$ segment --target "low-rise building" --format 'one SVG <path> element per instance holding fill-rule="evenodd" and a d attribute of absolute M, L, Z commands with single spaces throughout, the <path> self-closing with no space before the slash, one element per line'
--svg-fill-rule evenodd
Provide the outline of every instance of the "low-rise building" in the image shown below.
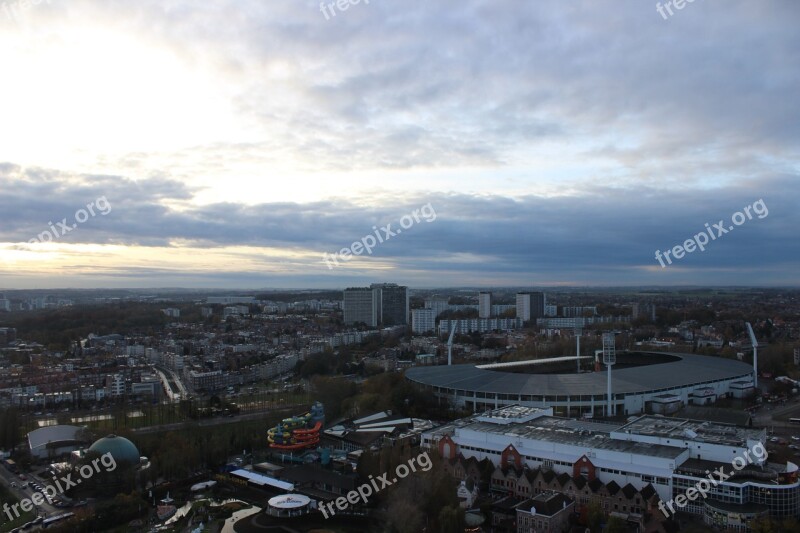
<path fill-rule="evenodd" d="M 573 511 L 575 503 L 564 495 L 556 492 L 543 492 L 516 505 L 516 533 L 527 533 L 533 531 L 550 531 L 557 532 L 566 530 L 569 523 L 569 518 Z"/>
<path fill-rule="evenodd" d="M 480 461 L 487 459 L 500 468 L 549 472 L 569 483 L 570 478 L 582 478 L 589 483 L 602 483 L 610 493 L 621 489 L 642 493 L 652 488 L 659 499 L 659 510 L 666 515 L 673 501 L 701 483 L 709 485 L 708 472 L 719 470 L 732 472 L 729 478 L 717 482 L 707 489 L 707 498 L 691 501 L 681 510 L 702 516 L 719 514 L 718 501 L 746 509 L 752 505 L 766 506 L 773 517 L 796 516 L 800 510 L 800 484 L 797 467 L 791 463 L 771 463 L 767 461 L 766 430 L 719 423 L 646 415 L 623 425 L 554 417 L 551 410 L 517 406 L 510 406 L 454 422 L 422 433 L 422 448 L 436 449 L 444 459 L 451 460 L 460 455 Z M 584 503 L 578 493 L 589 489 L 577 486 L 574 492 L 580 504 Z M 519 478 L 512 485 L 501 486 L 513 494 Z M 638 510 L 610 508 L 606 511 L 633 512 Z M 536 485 L 530 489 L 549 488 Z"/>

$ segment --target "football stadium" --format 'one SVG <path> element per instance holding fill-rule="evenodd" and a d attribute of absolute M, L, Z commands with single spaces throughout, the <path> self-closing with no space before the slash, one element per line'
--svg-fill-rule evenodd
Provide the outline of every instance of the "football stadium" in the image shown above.
<path fill-rule="evenodd" d="M 465 364 L 438 366 L 420 366 L 407 369 L 405 377 L 455 407 L 480 412 L 508 405 L 519 405 L 533 407 L 552 407 L 556 415 L 574 417 L 595 417 L 630 415 L 643 413 L 670 414 L 687 405 L 708 405 L 727 397 L 742 398 L 754 393 L 754 368 L 748 364 L 737 360 L 689 354 L 654 352 L 618 352 L 609 377 L 600 357 L 596 355 L 590 370 L 577 371 L 576 358 L 572 357 L 483 365 Z M 609 380 L 611 395 L 609 401 Z"/>

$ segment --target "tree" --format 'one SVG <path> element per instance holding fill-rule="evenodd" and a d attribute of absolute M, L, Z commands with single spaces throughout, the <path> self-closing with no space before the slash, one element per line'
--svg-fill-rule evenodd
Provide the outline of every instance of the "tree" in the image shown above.
<path fill-rule="evenodd" d="M 784 531 L 783 529 L 777 529 L 770 517 L 766 516 L 764 517 L 760 517 L 750 523 L 751 532 L 756 533 L 776 533 Z M 785 531 L 791 531 L 790 529 Z"/>
<path fill-rule="evenodd" d="M 796 518 L 792 517 L 786 517 L 781 523 L 781 531 L 790 532 L 796 532 L 800 531 L 800 523 Z"/>
<path fill-rule="evenodd" d="M 599 532 L 601 527 L 602 522 L 604 517 L 604 513 L 600 507 L 596 502 L 589 503 L 587 514 L 587 525 L 592 532 L 593 533 Z"/>
<path fill-rule="evenodd" d="M 386 514 L 388 530 L 399 533 L 417 533 L 422 529 L 424 522 L 424 518 L 417 505 L 412 501 L 397 498 L 390 501 Z"/>
<path fill-rule="evenodd" d="M 324 405 L 327 419 L 332 420 L 340 416 L 343 412 L 343 404 L 345 400 L 353 396 L 357 393 L 357 385 L 350 380 L 344 379 L 319 376 L 315 376 L 312 380 L 313 389 L 317 399 Z"/>
<path fill-rule="evenodd" d="M 459 507 L 448 506 L 441 509 L 438 516 L 438 527 L 437 531 L 444 533 L 459 533 L 464 531 L 465 522 L 464 515 L 464 510 Z"/>
<path fill-rule="evenodd" d="M 627 531 L 626 522 L 616 516 L 612 516 L 608 521 L 606 527 L 606 533 L 624 533 Z"/>

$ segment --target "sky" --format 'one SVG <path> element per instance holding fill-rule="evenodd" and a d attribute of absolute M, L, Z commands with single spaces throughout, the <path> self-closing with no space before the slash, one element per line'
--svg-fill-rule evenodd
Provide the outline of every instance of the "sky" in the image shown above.
<path fill-rule="evenodd" d="M 0 0 L 0 288 L 337 288 L 389 281 L 420 287 L 708 285 L 800 286 L 800 32 L 800 4 L 792 0 L 688 2 L 680 9 L 651 1 L 375 0 L 327 5 L 312 0 L 136 0 Z"/>

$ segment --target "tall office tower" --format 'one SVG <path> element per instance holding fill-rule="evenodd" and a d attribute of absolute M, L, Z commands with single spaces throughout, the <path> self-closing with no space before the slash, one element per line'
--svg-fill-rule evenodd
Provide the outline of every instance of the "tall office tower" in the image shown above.
<path fill-rule="evenodd" d="M 374 295 L 375 291 L 370 288 L 349 288 L 344 291 L 344 320 L 345 324 L 349 325 L 362 322 L 371 327 L 376 327 L 378 323 L 378 306 Z"/>
<path fill-rule="evenodd" d="M 373 300 L 376 306 L 378 323 L 386 326 L 401 325 L 409 324 L 409 299 L 408 288 L 405 286 L 399 286 L 393 283 L 386 283 L 382 284 L 372 284 L 371 289 L 374 294 Z"/>
<path fill-rule="evenodd" d="M 544 317 L 545 301 L 545 295 L 541 292 L 522 292 L 516 294 L 517 317 L 522 319 L 525 322 L 539 318 Z"/>
<path fill-rule="evenodd" d="M 479 304 L 479 318 L 490 318 L 491 316 L 492 304 L 491 306 L 492 292 L 481 291 L 478 296 Z"/>

